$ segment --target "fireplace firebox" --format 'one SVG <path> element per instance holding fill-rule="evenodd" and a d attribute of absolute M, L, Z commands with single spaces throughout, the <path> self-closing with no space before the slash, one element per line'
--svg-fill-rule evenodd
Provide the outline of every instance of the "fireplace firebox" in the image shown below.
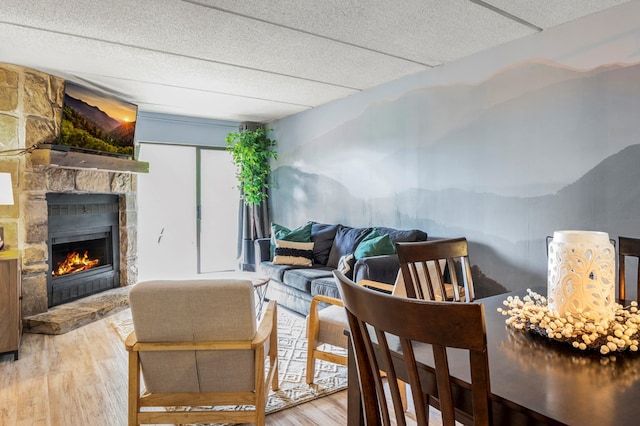
<path fill-rule="evenodd" d="M 50 193 L 46 196 L 48 208 L 48 227 L 49 271 L 47 278 L 48 306 L 52 307 L 120 286 L 119 261 L 119 199 L 118 195 L 102 194 L 68 194 Z"/>

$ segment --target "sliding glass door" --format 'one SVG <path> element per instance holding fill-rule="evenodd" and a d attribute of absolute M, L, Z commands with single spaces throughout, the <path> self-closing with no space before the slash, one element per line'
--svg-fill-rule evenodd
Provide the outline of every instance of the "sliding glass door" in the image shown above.
<path fill-rule="evenodd" d="M 238 264 L 237 255 L 239 193 L 235 176 L 235 169 L 229 153 L 221 149 L 207 149 L 199 148 L 199 204 L 200 208 L 199 223 L 199 272 L 203 273 L 235 269 Z"/>
<path fill-rule="evenodd" d="M 183 278 L 194 277 L 197 271 L 196 195 L 196 151 L 194 147 L 185 146 L 154 144 L 140 144 L 139 160 L 149 162 L 149 174 L 137 174 L 138 200 L 138 263 L 140 280 Z"/>
<path fill-rule="evenodd" d="M 142 143 L 140 147 L 139 159 L 150 163 L 150 173 L 138 175 L 138 263 L 140 280 L 182 278 L 196 278 L 203 273 L 236 269 L 237 261 L 237 242 L 239 193 L 236 188 L 235 171 L 229 154 L 222 149 L 208 149 L 188 146 Z"/>

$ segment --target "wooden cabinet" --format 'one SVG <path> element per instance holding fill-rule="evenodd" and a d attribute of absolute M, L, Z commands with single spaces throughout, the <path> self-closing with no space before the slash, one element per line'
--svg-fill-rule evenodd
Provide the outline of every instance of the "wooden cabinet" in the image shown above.
<path fill-rule="evenodd" d="M 15 251 L 5 251 L 0 253 L 0 325 L 0 354 L 13 353 L 15 361 L 18 359 L 18 353 L 22 331 L 21 298 L 21 269 L 19 252 Z"/>

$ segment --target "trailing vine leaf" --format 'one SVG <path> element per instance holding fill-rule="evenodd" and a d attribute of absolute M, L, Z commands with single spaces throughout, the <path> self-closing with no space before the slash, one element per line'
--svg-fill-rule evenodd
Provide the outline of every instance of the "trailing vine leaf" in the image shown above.
<path fill-rule="evenodd" d="M 239 182 L 242 197 L 247 204 L 254 205 L 259 205 L 267 198 L 268 178 L 271 171 L 269 159 L 277 159 L 277 152 L 273 149 L 277 142 L 268 137 L 265 129 L 260 128 L 253 131 L 248 129 L 241 132 L 229 133 L 226 137 L 227 151 L 231 153 L 233 162 L 236 166 L 236 176 Z"/>

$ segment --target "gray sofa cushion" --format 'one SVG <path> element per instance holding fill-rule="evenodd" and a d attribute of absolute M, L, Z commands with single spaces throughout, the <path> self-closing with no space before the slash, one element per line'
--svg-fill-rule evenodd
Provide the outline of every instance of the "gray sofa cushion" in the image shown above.
<path fill-rule="evenodd" d="M 311 292 L 311 283 L 315 278 L 332 277 L 332 269 L 327 267 L 319 267 L 311 269 L 305 268 L 287 270 L 284 274 L 283 283 L 297 289 L 307 292 Z"/>
<path fill-rule="evenodd" d="M 284 273 L 289 270 L 297 268 L 295 266 L 289 265 L 276 265 L 269 261 L 263 261 L 258 265 L 257 272 L 267 276 L 268 277 L 279 281 L 283 281 Z"/>
<path fill-rule="evenodd" d="M 370 280 L 390 284 L 394 284 L 397 277 L 398 271 L 400 266 L 397 254 L 389 255 L 377 256 L 359 259 L 355 264 L 353 268 L 353 280 L 357 282 L 361 280 Z"/>
<path fill-rule="evenodd" d="M 313 223 L 311 233 L 311 241 L 314 242 L 314 263 L 326 265 L 329 258 L 329 256 L 339 225 L 324 224 L 318 223 Z"/>
<path fill-rule="evenodd" d="M 281 282 L 273 279 L 268 286 L 266 296 L 268 300 L 276 300 L 278 304 L 278 308 L 283 307 L 304 316 L 308 315 L 312 297 L 310 293 L 307 293 L 284 284 Z"/>
<path fill-rule="evenodd" d="M 335 279 L 336 278 L 331 277 L 326 278 L 320 278 L 316 279 L 311 282 L 311 296 L 322 295 L 339 299 L 341 298 L 339 292 Z"/>
<path fill-rule="evenodd" d="M 328 266 L 334 269 L 338 267 L 338 263 L 341 257 L 353 253 L 358 245 L 371 230 L 371 228 L 353 228 L 339 225 L 334 241 L 334 243 L 331 249 L 327 263 Z"/>

